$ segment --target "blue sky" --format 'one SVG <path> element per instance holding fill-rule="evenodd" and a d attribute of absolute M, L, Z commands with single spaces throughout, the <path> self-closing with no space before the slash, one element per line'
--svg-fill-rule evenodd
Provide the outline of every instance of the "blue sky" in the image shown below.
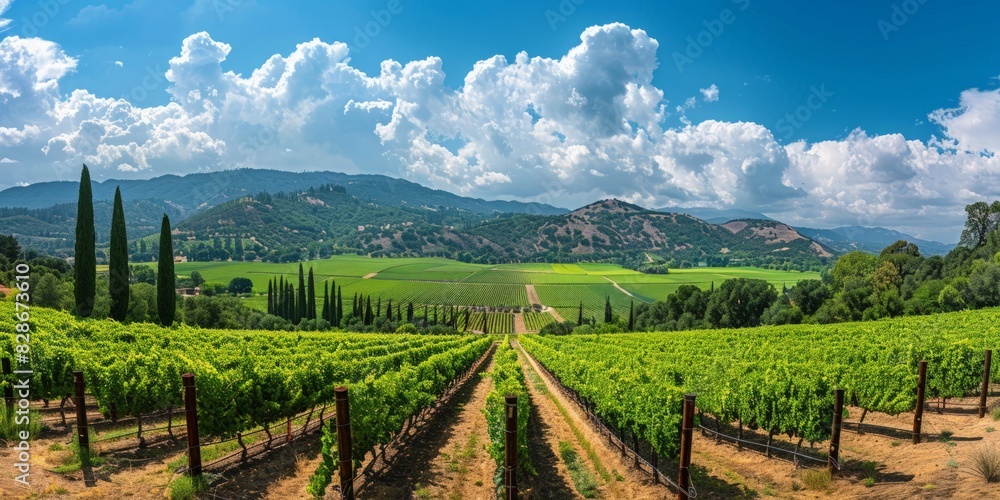
<path fill-rule="evenodd" d="M 260 0 L 115 1 L 92 3 L 63 0 L 0 0 L 0 29 L 9 65 L 0 67 L 0 168 L 14 173 L 0 187 L 70 177 L 81 160 L 96 164 L 97 178 L 130 178 L 248 166 L 291 169 L 383 173 L 477 197 L 535 200 L 571 207 L 610 195 L 652 207 L 704 205 L 758 210 L 794 223 L 826 227 L 849 224 L 882 225 L 946 241 L 957 240 L 964 204 L 995 196 L 1000 117 L 997 93 L 1000 64 L 999 3 L 987 1 L 883 0 L 828 2 L 717 0 L 694 2 L 634 2 L 587 0 L 484 2 L 423 2 L 407 0 L 352 2 L 268 2 Z M 275 86 L 280 71 L 290 81 L 296 85 Z M 281 68 L 261 70 L 273 56 Z M 34 90 L 16 92 L 18 81 Z M 510 106 L 528 104 L 513 115 Z M 952 179 L 959 170 L 967 182 Z"/>

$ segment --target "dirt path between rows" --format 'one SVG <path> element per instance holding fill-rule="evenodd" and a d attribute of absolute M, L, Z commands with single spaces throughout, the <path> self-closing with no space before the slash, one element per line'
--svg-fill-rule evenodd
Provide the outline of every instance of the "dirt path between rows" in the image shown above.
<path fill-rule="evenodd" d="M 542 436 L 532 437 L 545 443 L 551 453 L 559 457 L 559 441 L 571 443 L 581 460 L 586 463 L 592 474 L 600 467 L 609 471 L 609 480 L 603 480 L 599 475 L 594 474 L 600 484 L 597 491 L 600 498 L 637 500 L 669 498 L 676 495 L 664 486 L 654 484 L 650 475 L 630 469 L 631 464 L 621 458 L 620 452 L 611 449 L 593 429 L 575 405 L 570 401 L 539 372 L 536 362 L 520 349 L 521 359 L 533 405 L 537 410 L 540 426 L 544 431 Z M 557 459 L 558 477 L 567 483 L 569 496 L 558 495 L 538 498 L 583 498 L 574 489 L 565 465 L 561 459 Z M 595 453 L 590 456 L 574 431 L 574 426 Z M 561 405 L 569 417 L 569 422 L 560 410 Z"/>
<path fill-rule="evenodd" d="M 542 304 L 535 288 L 532 284 L 526 284 L 525 286 L 527 295 L 528 297 L 529 303 L 534 304 Z"/>
<path fill-rule="evenodd" d="M 633 294 L 622 287 L 616 282 L 604 275 L 604 279 L 612 283 L 614 286 L 616 288 L 623 293 L 633 298 L 638 298 L 633 295 Z"/>
<path fill-rule="evenodd" d="M 516 313 L 514 316 L 514 334 L 520 334 L 525 333 L 528 331 L 525 324 L 523 313 Z"/>
<path fill-rule="evenodd" d="M 493 482 L 495 463 L 484 448 L 489 441 L 483 410 L 487 395 L 492 388 L 492 380 L 483 376 L 493 365 L 492 354 L 479 373 L 470 378 L 442 411 L 420 432 L 420 436 L 410 441 L 394 454 L 391 464 L 368 480 L 359 496 L 363 498 L 430 498 L 491 499 L 495 497 Z"/>
<path fill-rule="evenodd" d="M 362 279 L 370 279 L 374 277 L 379 273 L 377 272 L 372 272 L 374 273 L 370 273 L 362 277 Z"/>
<path fill-rule="evenodd" d="M 556 309 L 542 304 L 535 288 L 533 284 L 526 284 L 525 286 L 527 295 L 530 303 L 542 305 L 542 312 L 547 312 L 552 315 L 557 322 L 564 322 L 564 320 Z M 520 332 L 516 331 L 516 333 L 524 333 Z"/>

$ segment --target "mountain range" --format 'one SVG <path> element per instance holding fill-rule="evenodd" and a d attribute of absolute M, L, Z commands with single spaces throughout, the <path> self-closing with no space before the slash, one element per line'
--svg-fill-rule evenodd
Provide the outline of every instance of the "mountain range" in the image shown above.
<path fill-rule="evenodd" d="M 294 261 L 304 256 L 319 257 L 344 251 L 357 251 L 377 256 L 427 255 L 442 256 L 477 262 L 608 260 L 635 267 L 699 265 L 723 265 L 740 262 L 746 265 L 793 265 L 797 268 L 819 266 L 835 252 L 776 221 L 746 219 L 715 225 L 685 214 L 655 212 L 618 200 L 602 200 L 563 215 L 510 214 L 496 215 L 475 214 L 453 209 L 430 210 L 382 204 L 352 196 L 344 186 L 325 185 L 297 193 L 273 195 L 261 194 L 228 202 L 187 219 L 175 228 L 179 248 L 194 260 L 227 259 L 221 241 L 252 240 L 251 251 L 269 261 Z"/>
<path fill-rule="evenodd" d="M 819 229 L 795 226 L 794 228 L 798 233 L 817 241 L 841 253 L 859 250 L 877 254 L 887 246 L 899 240 L 905 240 L 916 244 L 924 255 L 943 255 L 954 249 L 956 245 L 921 239 L 901 232 L 880 227 L 847 226 L 828 229 Z M 686 213 L 714 224 L 721 224 L 736 219 L 751 219 L 774 220 L 761 213 L 740 209 L 718 209 L 710 207 L 666 207 L 656 211 Z"/>
<path fill-rule="evenodd" d="M 945 253 L 954 246 L 921 240 L 888 229 L 852 227 L 829 229 L 792 228 L 757 212 L 735 209 L 669 207 L 653 211 L 610 199 L 573 211 L 544 204 L 470 198 L 381 175 L 354 175 L 332 172 L 289 172 L 273 170 L 241 169 L 183 176 L 167 175 L 147 180 L 110 180 L 93 183 L 98 244 L 105 242 L 110 231 L 111 200 L 116 186 L 122 189 L 130 238 L 141 238 L 157 232 L 161 215 L 166 212 L 175 226 L 194 240 L 232 232 L 226 222 L 255 230 L 254 238 L 265 252 L 277 247 L 308 248 L 310 244 L 335 242 L 340 249 L 360 248 L 376 252 L 477 256 L 481 259 L 518 259 L 629 254 L 648 250 L 663 257 L 700 261 L 712 255 L 733 259 L 772 257 L 784 252 L 810 259 L 857 249 L 875 252 L 900 239 L 916 242 L 925 254 Z M 16 235 L 22 243 L 58 255 L 67 255 L 73 243 L 78 182 L 56 181 L 0 190 L 0 215 L 0 233 Z M 260 193 L 270 194 L 270 204 L 259 204 Z M 769 231 L 785 235 L 776 239 L 759 236 Z M 394 225 L 408 223 L 407 230 L 389 231 Z M 783 245 L 770 249 L 769 239 Z M 241 207 L 246 213 L 236 214 L 233 207 Z M 375 233 L 373 227 L 389 227 Z"/>

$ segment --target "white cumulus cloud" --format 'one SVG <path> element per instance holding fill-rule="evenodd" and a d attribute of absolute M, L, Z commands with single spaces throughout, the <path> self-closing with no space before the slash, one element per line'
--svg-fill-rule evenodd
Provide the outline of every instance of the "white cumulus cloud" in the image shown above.
<path fill-rule="evenodd" d="M 840 140 L 780 145 L 767 127 L 752 122 L 688 121 L 683 112 L 698 105 L 695 96 L 674 107 L 682 118 L 681 127 L 666 127 L 667 102 L 653 75 L 658 65 L 658 42 L 642 30 L 617 23 L 586 28 L 575 46 L 556 59 L 517 53 L 511 60 L 499 54 L 476 62 L 457 88 L 445 84 L 444 62 L 436 57 L 407 62 L 385 60 L 375 75 L 353 67 L 347 44 L 313 39 L 299 44 L 287 54 L 273 54 L 247 75 L 228 70 L 225 63 L 233 47 L 203 31 L 187 36 L 161 75 L 171 102 L 157 107 L 99 96 L 85 90 L 59 87 L 78 62 L 55 42 L 34 38 L 7 37 L 0 41 L 0 139 L 5 165 L 33 165 L 17 175 L 28 182 L 76 178 L 82 161 L 98 176 L 135 178 L 242 167 L 317 169 L 387 174 L 467 195 L 529 200 L 573 207 L 610 195 L 648 206 L 733 206 L 760 211 L 796 223 L 823 225 L 883 225 L 955 241 L 964 205 L 978 199 L 1000 199 L 1000 160 L 988 153 L 1000 149 L 1000 91 L 974 89 L 963 92 L 957 108 L 932 111 L 929 118 L 941 127 L 942 138 L 920 141 L 897 134 L 871 135 L 860 129 Z M 720 89 L 714 84 L 699 91 L 702 102 L 717 102 Z M 81 20 L 123 13 L 94 7 Z"/>

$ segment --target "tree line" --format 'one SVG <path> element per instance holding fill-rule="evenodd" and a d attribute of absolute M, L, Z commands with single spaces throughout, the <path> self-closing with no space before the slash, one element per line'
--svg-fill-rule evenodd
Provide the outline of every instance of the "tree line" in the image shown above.
<path fill-rule="evenodd" d="M 850 321 L 864 321 L 908 315 L 919 315 L 1000 306 L 1000 201 L 989 203 L 981 201 L 966 206 L 967 218 L 959 246 L 944 256 L 924 257 L 916 244 L 900 240 L 886 247 L 878 255 L 857 251 L 842 255 L 833 265 L 822 270 L 820 279 L 802 280 L 790 288 L 783 286 L 779 289 L 764 280 L 742 278 L 726 280 L 716 289 L 714 282 L 707 291 L 693 285 L 683 285 L 662 300 L 632 305 L 628 318 L 613 316 L 608 299 L 603 324 L 584 318 L 582 304 L 577 322 L 550 326 L 542 333 L 638 331 L 659 331 L 749 327 L 763 325 L 812 323 L 821 324 Z"/>

